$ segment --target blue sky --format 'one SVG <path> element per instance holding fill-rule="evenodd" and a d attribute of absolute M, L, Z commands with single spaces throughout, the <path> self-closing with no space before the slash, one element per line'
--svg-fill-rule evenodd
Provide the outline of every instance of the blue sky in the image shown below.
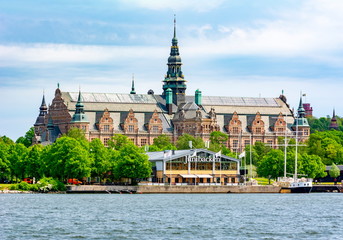
<path fill-rule="evenodd" d="M 331 115 L 334 106 L 338 115 L 342 115 L 341 97 L 343 70 L 343 1 L 335 0 L 261 0 L 257 1 L 239 0 L 172 0 L 60 0 L 56 1 L 40 0 L 0 0 L 0 134 L 16 139 L 24 134 L 33 125 L 38 114 L 43 91 L 45 91 L 47 101 L 50 102 L 58 82 L 62 91 L 78 91 L 80 85 L 82 91 L 129 93 L 132 75 L 135 75 L 137 93 L 145 93 L 150 89 L 160 94 L 162 90 L 162 81 L 167 69 L 166 64 L 171 43 L 174 13 L 177 18 L 177 32 L 185 77 L 188 81 L 187 93 L 193 95 L 197 87 L 206 95 L 264 97 L 278 97 L 283 89 L 291 106 L 297 108 L 300 91 L 307 94 L 305 101 L 310 102 L 317 117 Z"/>

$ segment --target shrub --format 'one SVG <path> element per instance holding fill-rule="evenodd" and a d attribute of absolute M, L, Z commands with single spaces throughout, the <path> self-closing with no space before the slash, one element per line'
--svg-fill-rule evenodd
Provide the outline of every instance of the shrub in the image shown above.
<path fill-rule="evenodd" d="M 65 191 L 66 189 L 65 185 L 61 182 L 52 178 L 43 178 L 39 180 L 37 184 L 38 186 L 39 191 L 43 192 L 56 191 Z"/>

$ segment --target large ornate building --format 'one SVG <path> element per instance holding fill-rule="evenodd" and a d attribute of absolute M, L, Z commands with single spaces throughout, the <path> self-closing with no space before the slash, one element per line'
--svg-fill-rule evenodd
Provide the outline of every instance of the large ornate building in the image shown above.
<path fill-rule="evenodd" d="M 113 93 L 95 93 L 65 92 L 58 87 L 55 92 L 55 96 L 51 104 L 47 107 L 44 96 L 40 109 L 40 113 L 34 125 L 37 143 L 47 144 L 53 142 L 60 136 L 65 133 L 71 128 L 75 127 L 83 129 L 88 140 L 99 138 L 106 145 L 113 134 L 123 134 L 127 136 L 138 146 L 149 145 L 153 143 L 153 139 L 162 134 L 168 135 L 174 143 L 180 135 L 186 134 L 200 137 L 207 142 L 212 131 L 220 131 L 230 136 L 226 144 L 234 151 L 241 152 L 245 145 L 257 142 L 263 142 L 275 147 L 278 143 L 278 136 L 294 136 L 296 128 L 301 141 L 309 136 L 309 126 L 305 117 L 305 112 L 301 99 L 296 120 L 283 94 L 276 98 L 229 97 L 213 96 L 202 96 L 201 90 L 196 90 L 194 95 L 186 95 L 187 84 L 180 66 L 182 66 L 174 22 L 174 33 L 168 64 L 168 69 L 163 82 L 163 94 L 156 94 L 150 89 L 147 94 L 136 94 L 133 81 L 131 92 L 127 94 Z"/>

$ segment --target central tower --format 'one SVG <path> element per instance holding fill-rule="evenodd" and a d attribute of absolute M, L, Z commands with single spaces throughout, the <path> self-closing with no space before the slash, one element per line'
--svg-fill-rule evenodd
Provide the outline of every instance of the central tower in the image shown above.
<path fill-rule="evenodd" d="M 182 66 L 181 58 L 179 54 L 178 39 L 177 41 L 176 34 L 176 20 L 174 17 L 174 37 L 173 35 L 171 50 L 167 65 L 168 65 L 168 70 L 164 80 L 163 91 L 163 95 L 166 96 L 166 92 L 169 87 L 172 91 L 172 100 L 174 104 L 178 105 L 185 102 L 186 81 L 184 80 L 184 76 L 181 70 L 181 64 Z"/>

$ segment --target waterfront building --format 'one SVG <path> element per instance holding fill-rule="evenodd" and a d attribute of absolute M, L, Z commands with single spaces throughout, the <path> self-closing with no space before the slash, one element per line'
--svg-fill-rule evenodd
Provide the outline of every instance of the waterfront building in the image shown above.
<path fill-rule="evenodd" d="M 188 150 L 176 150 L 153 152 L 148 152 L 149 159 L 153 164 L 153 174 L 152 183 L 168 183 L 172 185 L 238 185 L 240 178 L 239 172 L 240 164 L 240 160 L 230 157 L 204 149 L 190 149 Z"/>
<path fill-rule="evenodd" d="M 186 95 L 187 85 L 182 69 L 182 65 L 176 32 L 176 27 L 174 21 L 174 30 L 169 58 L 167 63 L 168 69 L 163 81 L 162 94 L 156 94 L 152 89 L 145 94 L 140 94 L 136 91 L 133 78 L 130 93 L 119 93 L 67 92 L 60 89 L 59 84 L 55 92 L 55 96 L 47 110 L 44 97 L 40 110 L 40 114 L 34 126 L 35 130 L 34 143 L 48 144 L 53 142 L 72 127 L 83 129 L 88 140 L 99 138 L 106 146 L 109 139 L 115 134 L 123 134 L 130 138 L 136 145 L 141 146 L 153 144 L 153 139 L 162 134 L 168 135 L 175 144 L 178 137 L 186 133 L 201 138 L 205 141 L 210 140 L 210 134 L 214 131 L 220 131 L 228 135 L 227 147 L 236 152 L 242 152 L 246 145 L 261 142 L 265 143 L 273 147 L 278 145 L 278 136 L 285 136 L 294 137 L 294 115 L 287 102 L 286 97 L 283 93 L 277 98 L 248 97 L 203 96 L 201 90 L 197 89 L 193 95 Z M 303 140 L 308 137 L 309 126 L 300 126 L 303 132 Z"/>

